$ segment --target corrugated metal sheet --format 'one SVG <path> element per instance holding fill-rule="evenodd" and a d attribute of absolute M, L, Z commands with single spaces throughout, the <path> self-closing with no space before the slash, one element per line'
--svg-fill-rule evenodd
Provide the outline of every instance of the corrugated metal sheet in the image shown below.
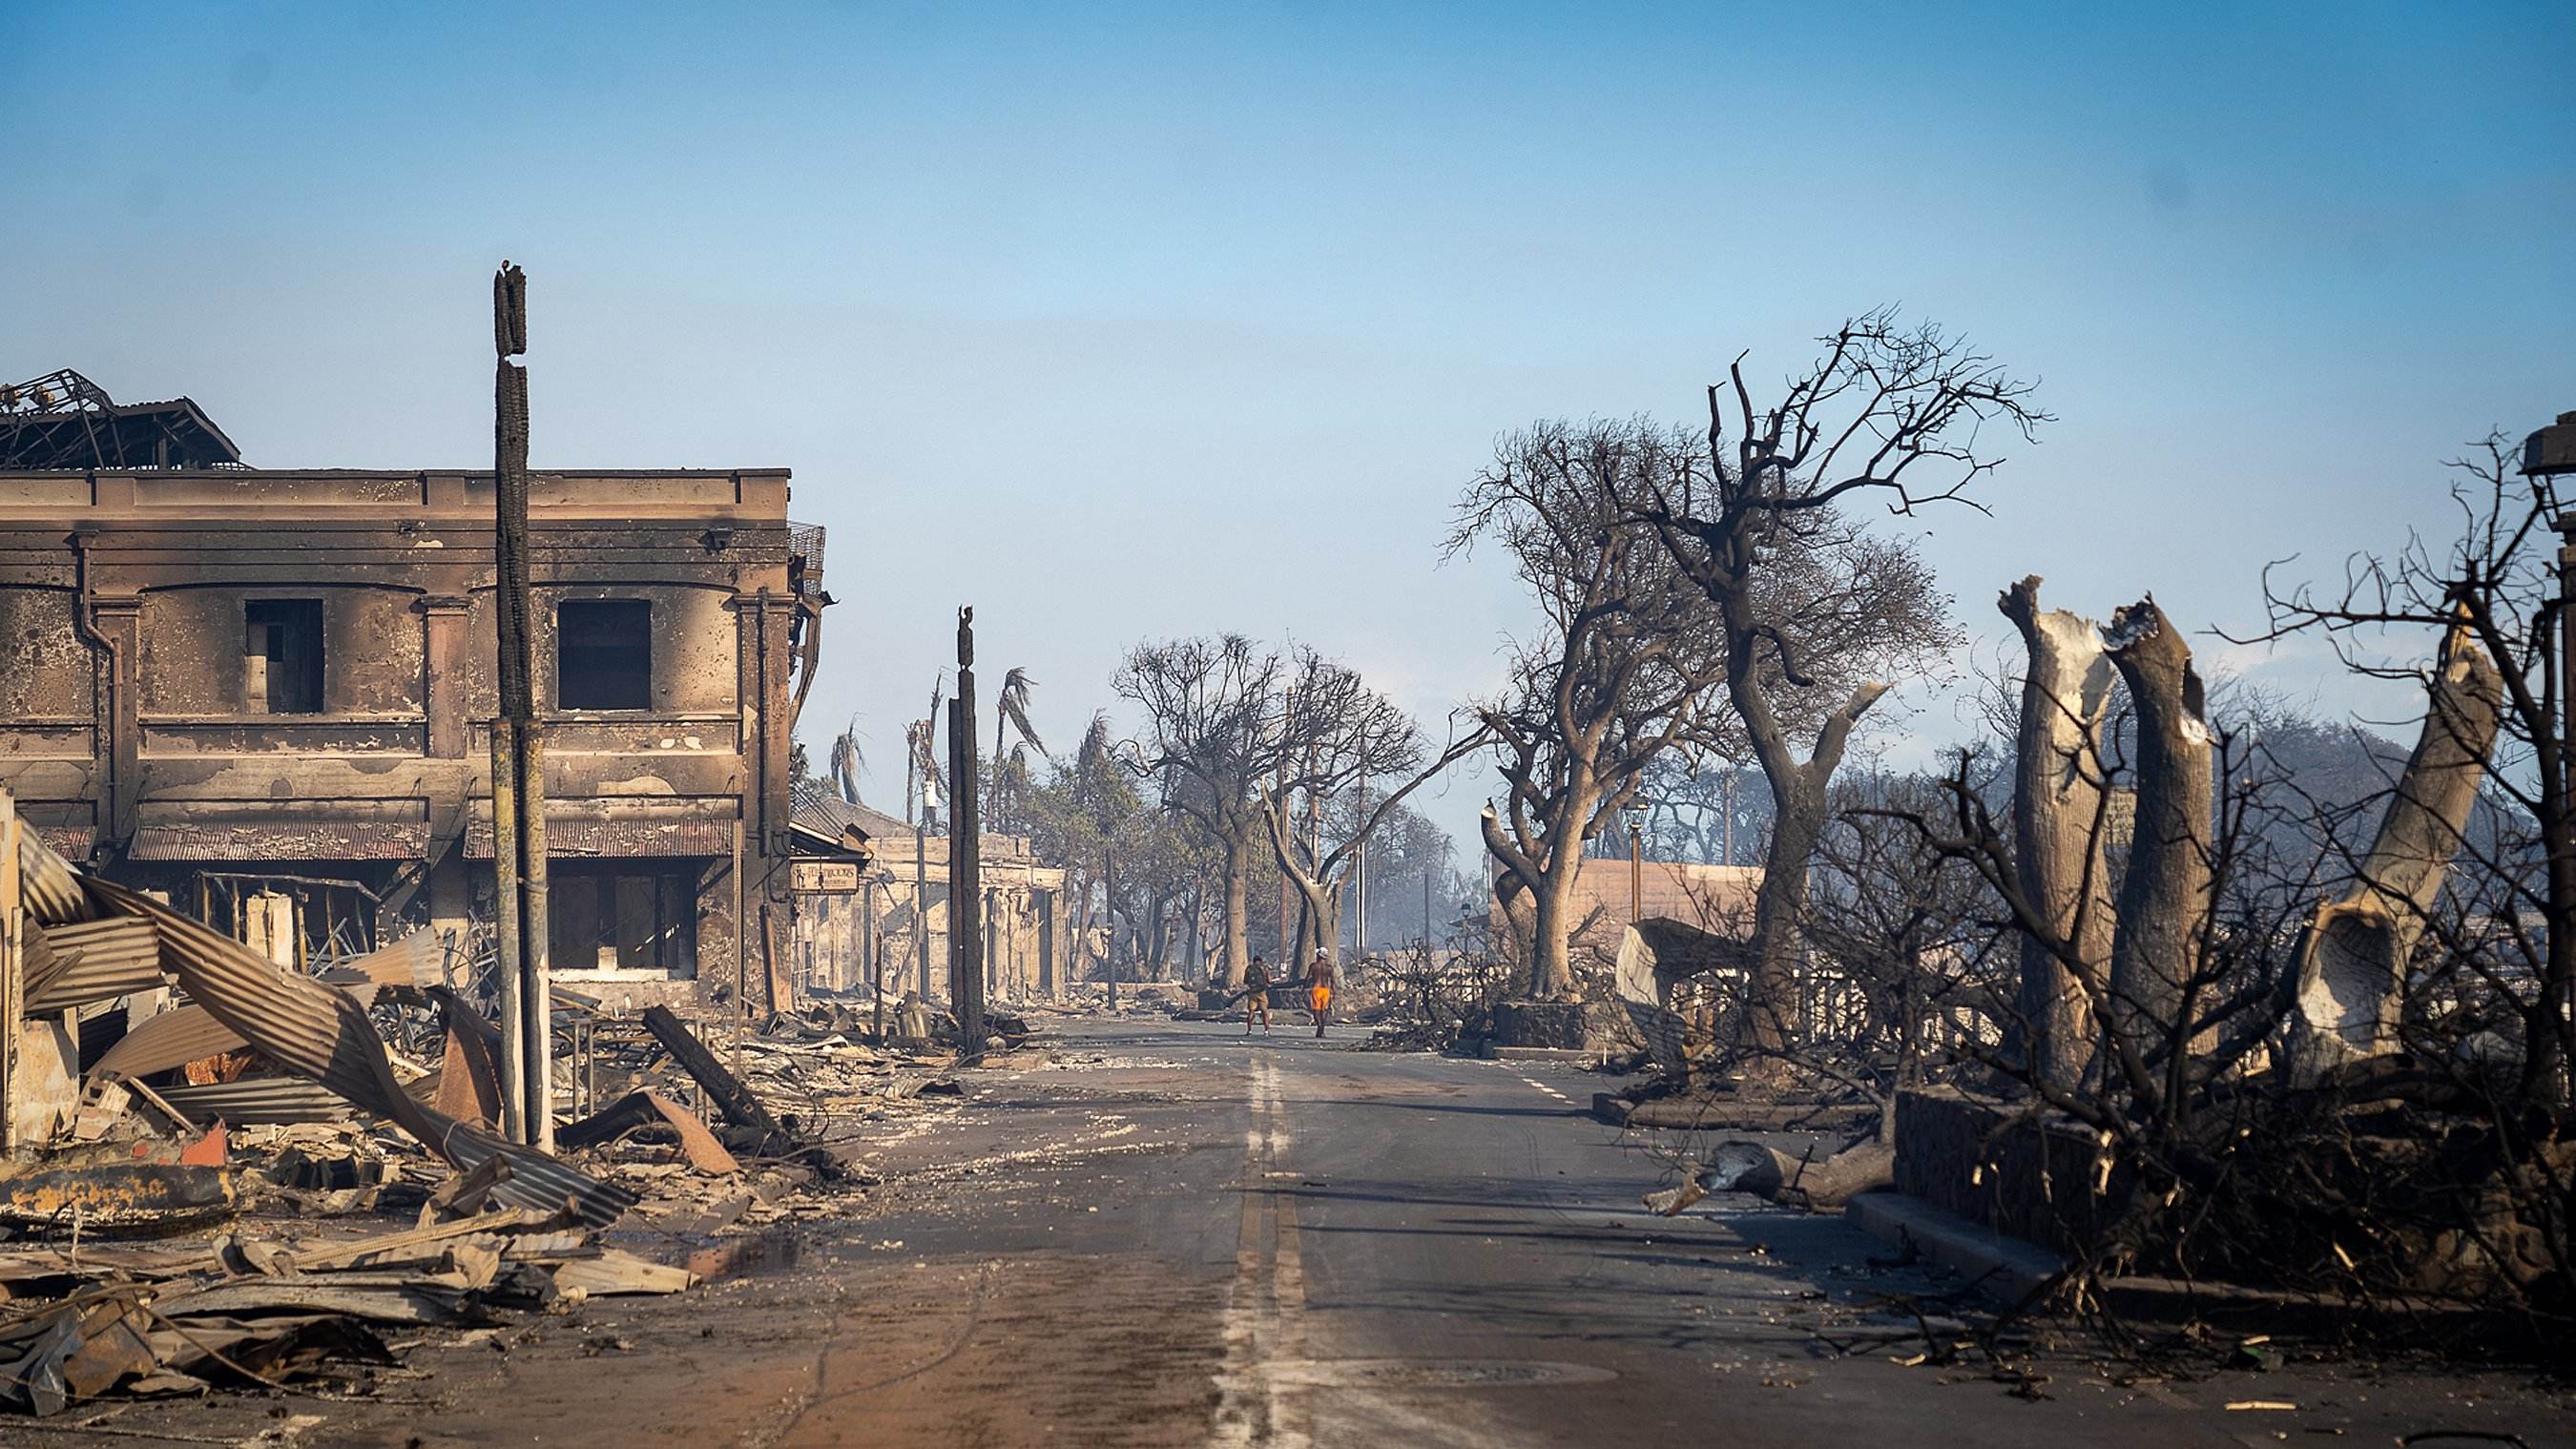
<path fill-rule="evenodd" d="M 422 858 L 428 851 L 429 833 L 426 822 L 313 820 L 149 825 L 138 830 L 129 853 L 131 859 L 149 861 L 190 861 L 405 860 Z"/>
<path fill-rule="evenodd" d="M 201 1125 L 219 1118 L 229 1126 L 294 1123 L 344 1119 L 352 1115 L 351 1105 L 324 1085 L 298 1078 L 261 1078 L 222 1083 L 158 1088 L 158 1094 L 189 1119 Z"/>
<path fill-rule="evenodd" d="M 32 826 L 51 849 L 68 860 L 80 861 L 88 859 L 93 849 L 96 835 L 94 827 L 86 825 L 38 825 Z"/>
<path fill-rule="evenodd" d="M 625 857 L 729 857 L 734 847 L 734 821 L 694 817 L 611 820 L 549 817 L 545 825 L 548 857 L 572 856 Z M 490 859 L 493 854 L 493 829 L 488 819 L 470 822 L 464 839 L 469 858 Z"/>
<path fill-rule="evenodd" d="M 170 1070 L 204 1058 L 245 1048 L 249 1043 L 198 1005 L 191 1005 L 148 1018 L 128 1032 L 91 1068 L 93 1075 L 111 1074 L 139 1078 Z"/>
<path fill-rule="evenodd" d="M 631 1190 L 591 1178 L 544 1153 L 518 1146 L 417 1103 L 401 1091 L 366 1012 L 346 993 L 311 978 L 288 975 L 244 946 L 137 893 L 79 874 L 31 832 L 21 832 L 22 897 L 31 914 L 44 926 L 97 917 L 102 911 L 150 920 L 162 950 L 163 964 L 191 997 L 228 1028 L 285 1066 L 364 1110 L 385 1116 L 452 1164 L 467 1171 L 496 1156 L 506 1158 L 513 1172 L 493 1193 L 502 1203 L 546 1214 L 568 1207 L 592 1226 L 613 1222 L 638 1200 Z"/>
<path fill-rule="evenodd" d="M 363 1010 L 348 994 L 312 978 L 288 975 L 243 945 L 138 894 L 93 878 L 85 882 L 90 894 L 119 913 L 148 918 L 159 936 L 165 965 L 196 1002 L 237 1034 L 298 1075 L 310 1078 L 363 1109 L 390 1119 L 458 1168 L 468 1170 L 497 1155 L 507 1158 L 513 1173 L 493 1194 L 506 1204 L 548 1213 L 569 1204 L 584 1221 L 598 1226 L 612 1222 L 637 1200 L 633 1191 L 588 1177 L 544 1153 L 518 1146 L 421 1105 L 399 1089 L 381 1043 Z"/>
<path fill-rule="evenodd" d="M 423 926 L 369 953 L 353 958 L 330 973 L 334 976 L 352 976 L 386 986 L 427 987 L 442 984 L 442 948 L 435 933 Z"/>
<path fill-rule="evenodd" d="M 49 926 L 96 918 L 100 912 L 83 890 L 82 881 L 69 864 L 34 831 L 20 831 L 21 894 L 24 907 L 40 925 Z"/>
<path fill-rule="evenodd" d="M 240 1050 L 249 1045 L 240 1035 L 216 1019 L 202 1006 L 191 1004 L 147 1018 L 127 1033 L 91 1069 L 93 1073 L 140 1078 L 211 1056 Z M 364 988 L 354 994 L 361 1000 L 372 998 L 380 985 L 436 985 L 436 938 L 424 927 L 377 951 L 355 958 L 334 974 L 344 974 Z"/>
<path fill-rule="evenodd" d="M 159 965 L 157 938 L 147 921 L 113 919 L 35 928 L 30 942 L 41 940 L 44 962 L 29 972 L 24 1009 L 32 1014 L 59 1011 L 159 987 L 166 982 Z"/>

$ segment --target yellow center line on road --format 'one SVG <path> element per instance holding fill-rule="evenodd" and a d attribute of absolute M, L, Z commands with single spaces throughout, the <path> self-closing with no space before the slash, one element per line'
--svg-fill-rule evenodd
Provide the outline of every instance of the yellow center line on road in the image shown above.
<path fill-rule="evenodd" d="M 1224 1324 L 1225 1360 L 1216 1378 L 1219 1395 L 1211 1426 L 1210 1444 L 1226 1448 L 1311 1449 L 1305 1390 L 1274 1372 L 1275 1366 L 1305 1357 L 1304 1289 L 1294 1195 L 1271 1185 L 1291 1136 L 1285 1124 L 1276 1062 L 1265 1057 L 1256 1065 L 1247 1089 L 1252 1118 L 1240 1189 L 1243 1195 L 1234 1280 L 1230 1286 Z"/>

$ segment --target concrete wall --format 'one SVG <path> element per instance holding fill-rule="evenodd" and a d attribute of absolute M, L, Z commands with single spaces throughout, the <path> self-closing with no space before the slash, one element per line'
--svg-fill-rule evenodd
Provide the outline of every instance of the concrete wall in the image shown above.
<path fill-rule="evenodd" d="M 0 718 L 25 726 L 43 720 L 89 722 L 95 710 L 95 655 L 77 636 L 73 622 L 73 595 L 67 588 L 0 589 L 0 655 L 9 662 L 0 671 Z"/>
<path fill-rule="evenodd" d="M 200 719 L 253 713 L 245 694 L 244 639 L 245 605 L 253 599 L 310 598 L 323 605 L 324 715 L 419 715 L 426 706 L 425 637 L 415 591 L 392 587 L 304 586 L 282 576 L 276 582 L 248 587 L 149 587 L 143 592 L 141 610 L 140 707 L 146 718 Z"/>
<path fill-rule="evenodd" d="M 2125 1191 L 2125 1177 L 2103 1178 L 2100 1151 L 2091 1131 L 2059 1117 L 2014 1121 L 2003 1105 L 1980 1100 L 1947 1087 L 1899 1093 L 1895 1129 L 1895 1185 L 1900 1192 L 1928 1201 L 1992 1230 L 2065 1253 L 2097 1240 L 2107 1214 L 2103 1204 Z"/>

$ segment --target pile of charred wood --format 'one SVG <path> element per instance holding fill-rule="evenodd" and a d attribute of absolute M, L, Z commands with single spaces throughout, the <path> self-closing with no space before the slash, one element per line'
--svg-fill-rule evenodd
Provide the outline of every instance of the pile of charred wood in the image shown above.
<path fill-rule="evenodd" d="M 831 1030 L 832 1018 L 783 1017 L 727 1043 L 663 1007 L 617 1022 L 565 1005 L 580 1027 L 555 1036 L 585 1049 L 571 1104 L 593 1108 L 557 1127 L 558 1157 L 497 1135 L 496 1027 L 439 977 L 438 954 L 425 932 L 312 975 L 295 973 L 151 899 L 77 870 L 21 829 L 13 862 L 23 914 L 22 1020 L 5 1085 L 16 1149 L 0 1157 L 0 1355 L 0 1406 L 43 1415 L 103 1394 L 191 1393 L 310 1380 L 363 1389 L 393 1360 L 381 1334 L 390 1327 L 470 1326 L 613 1294 L 681 1292 L 800 1220 L 845 1211 L 872 1179 L 859 1154 L 866 1121 L 921 1107 L 922 1090 L 953 1055 L 879 1050 Z"/>

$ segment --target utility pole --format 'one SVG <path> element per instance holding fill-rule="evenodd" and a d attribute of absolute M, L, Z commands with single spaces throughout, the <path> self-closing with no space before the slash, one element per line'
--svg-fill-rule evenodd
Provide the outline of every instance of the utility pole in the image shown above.
<path fill-rule="evenodd" d="M 526 284 L 523 270 L 505 261 L 493 280 L 496 363 L 496 571 L 499 715 L 490 734 L 497 908 L 496 940 L 503 1001 L 502 1126 L 510 1141 L 553 1150 L 547 886 L 541 730 L 534 707 L 528 506 L 529 400 L 526 371 L 511 360 L 527 351 Z"/>
<path fill-rule="evenodd" d="M 2552 969 L 2543 984 L 2542 1006 L 2557 1044 L 2555 1070 L 2544 1085 L 2563 1102 L 2569 1094 L 2568 1075 L 2576 1062 L 2576 983 Z M 2521 470 L 2523 477 L 2546 481 L 2576 475 L 2576 411 L 2559 413 L 2555 423 L 2536 430 L 2525 438 Z M 2565 599 L 2576 586 L 2576 515 L 2564 511 L 2554 522 L 2562 536 L 2558 564 L 2560 598 Z M 2565 749 L 2570 739 L 2576 737 L 2576 691 L 2563 702 L 2559 741 L 2568 778 L 2561 783 L 2561 802 L 2576 794 L 2576 756 Z M 2562 613 L 2558 643 L 2560 679 L 2576 660 L 2576 613 Z"/>
<path fill-rule="evenodd" d="M 1354 851 L 1353 874 L 1354 918 L 1352 955 L 1355 960 L 1366 958 L 1365 939 L 1368 904 L 1368 845 L 1366 837 L 1367 807 L 1367 783 L 1364 775 L 1357 781 L 1358 799 L 1358 818 L 1362 825 L 1362 835 Z"/>
<path fill-rule="evenodd" d="M 1289 811 L 1287 741 L 1294 738 L 1295 691 L 1290 689 L 1283 692 L 1282 748 L 1275 774 L 1276 782 L 1274 797 L 1283 816 L 1281 835 L 1289 835 L 1285 814 Z M 1283 969 L 1294 962 L 1290 918 L 1290 885 L 1286 865 L 1277 864 L 1278 940 L 1276 960 Z"/>
<path fill-rule="evenodd" d="M 958 671 L 956 696 L 950 701 L 951 793 L 950 834 L 950 999 L 961 1031 L 960 1056 L 970 1059 L 981 1055 L 985 1024 L 980 903 L 979 780 L 973 666 L 972 608 L 962 606 L 958 612 Z"/>
<path fill-rule="evenodd" d="M 915 823 L 916 873 L 914 898 L 914 955 L 917 971 L 918 998 L 926 1004 L 931 998 L 932 977 L 927 955 L 926 837 L 930 811 L 931 785 L 925 780 L 922 786 L 921 812 Z"/>
<path fill-rule="evenodd" d="M 859 929 L 861 975 L 869 985 L 872 1002 L 872 1026 L 876 1043 L 881 1047 L 884 1043 L 884 953 L 882 943 L 876 939 L 877 916 L 874 897 L 876 881 L 872 875 L 863 880 Z"/>
<path fill-rule="evenodd" d="M 1116 950 L 1115 865 L 1114 852 L 1105 845 L 1103 852 L 1104 940 L 1104 967 L 1107 1009 L 1113 1014 L 1118 1008 Z"/>
<path fill-rule="evenodd" d="M 1632 830 L 1630 834 L 1631 894 L 1631 906 L 1630 923 L 1635 925 L 1642 917 L 1642 880 L 1641 845 L 1638 834 Z"/>
<path fill-rule="evenodd" d="M 1307 868 L 1310 874 L 1321 870 L 1320 832 L 1321 799 L 1319 789 L 1311 782 L 1307 788 L 1308 815 L 1307 830 Z M 1301 891 L 1300 898 L 1301 921 L 1306 919 L 1314 934 L 1311 946 L 1338 949 L 1338 937 L 1329 943 L 1323 939 L 1320 915 L 1312 913 L 1303 905 L 1304 897 Z M 1318 762 L 1318 748 L 1310 743 L 1306 763 L 1306 775 L 1310 782 L 1317 778 Z M 1299 961 L 1301 971 L 1305 963 Z"/>

